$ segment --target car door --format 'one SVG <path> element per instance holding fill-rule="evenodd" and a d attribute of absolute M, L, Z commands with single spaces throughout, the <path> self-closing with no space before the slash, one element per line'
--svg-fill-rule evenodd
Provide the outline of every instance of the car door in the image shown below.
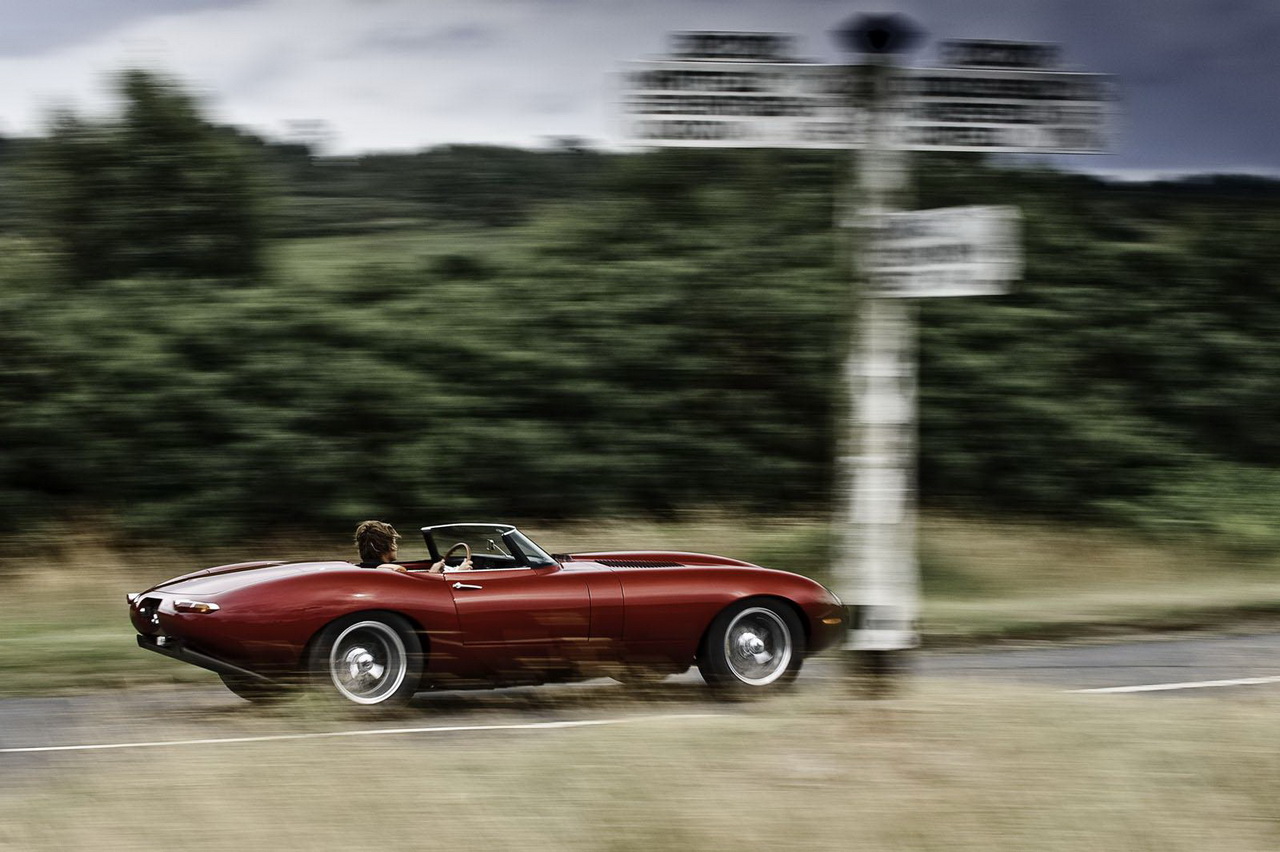
<path fill-rule="evenodd" d="M 591 603 L 586 580 L 581 574 L 555 566 L 447 572 L 445 579 L 454 599 L 462 640 L 468 652 L 497 674 L 548 673 L 568 667 L 584 651 L 591 636 Z"/>

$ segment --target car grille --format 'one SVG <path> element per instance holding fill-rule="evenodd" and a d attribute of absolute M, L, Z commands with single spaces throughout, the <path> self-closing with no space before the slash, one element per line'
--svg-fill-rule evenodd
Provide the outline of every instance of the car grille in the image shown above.
<path fill-rule="evenodd" d="M 141 600 L 138 605 L 138 612 L 153 630 L 158 630 L 159 626 L 158 615 L 158 609 L 161 603 L 161 598 L 148 597 Z"/>

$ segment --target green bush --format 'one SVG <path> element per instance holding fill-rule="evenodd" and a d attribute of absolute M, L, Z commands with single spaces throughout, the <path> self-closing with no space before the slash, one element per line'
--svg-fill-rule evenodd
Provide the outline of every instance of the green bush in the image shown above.
<path fill-rule="evenodd" d="M 225 252 L 254 220 L 253 189 L 262 185 L 230 135 L 205 124 L 185 95 L 148 77 L 126 77 L 135 104 L 118 123 L 58 125 L 44 154 L 62 169 L 32 204 L 53 204 L 46 237 L 9 240 L 0 255 L 0 520 L 10 528 L 49 515 L 104 511 L 142 534 L 173 528 L 218 537 L 264 526 L 344 527 L 365 514 L 398 518 L 664 516 L 702 505 L 774 515 L 823 514 L 830 502 L 840 376 L 852 303 L 841 236 L 831 230 L 833 184 L 845 166 L 828 154 L 708 152 L 619 155 L 464 148 L 335 164 L 259 147 L 292 198 L 345 198 L 356 232 L 422 215 L 431 227 L 290 243 L 268 270 L 254 237 Z M 921 495 L 926 505 L 1073 518 L 1222 536 L 1270 549 L 1280 451 L 1280 397 L 1273 378 L 1280 373 L 1279 193 L 1259 187 L 1120 187 L 1040 169 L 1002 169 L 963 156 L 920 159 L 919 204 L 1018 203 L 1025 217 L 1026 279 L 1006 298 L 930 300 L 920 307 Z M 112 162 L 136 170 L 138 188 L 111 198 Z M 310 220 L 294 209 L 299 229 L 337 227 L 329 212 Z M 463 207 L 493 228 L 460 229 Z M 522 174 L 530 183 L 508 200 L 504 187 Z M 138 205 L 153 205 L 155 217 L 131 215 Z"/>

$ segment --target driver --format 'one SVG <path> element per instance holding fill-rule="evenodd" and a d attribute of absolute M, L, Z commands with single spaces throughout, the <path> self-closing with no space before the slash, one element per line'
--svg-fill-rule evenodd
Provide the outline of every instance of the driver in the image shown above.
<path fill-rule="evenodd" d="M 355 534 L 355 543 L 361 559 L 359 567 L 376 568 L 383 567 L 399 572 L 407 572 L 408 568 L 395 562 L 400 534 L 389 524 L 376 520 L 366 520 L 358 525 Z M 442 559 L 430 565 L 429 573 L 443 573 L 446 562 Z M 470 559 L 466 559 L 454 570 L 470 570 L 472 566 Z"/>

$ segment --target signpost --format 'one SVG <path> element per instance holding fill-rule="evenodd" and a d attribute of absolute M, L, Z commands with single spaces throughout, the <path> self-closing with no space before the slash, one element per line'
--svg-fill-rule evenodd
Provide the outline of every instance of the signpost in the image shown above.
<path fill-rule="evenodd" d="M 838 592 L 852 612 L 847 648 L 861 671 L 884 676 L 897 670 L 902 652 L 918 644 L 919 583 L 915 538 L 916 372 L 914 298 L 1001 295 L 1021 273 L 1018 210 L 1008 207 L 967 207 L 901 212 L 909 174 L 906 151 L 1101 153 L 1106 146 L 1113 101 L 1110 77 L 1059 70 L 1056 46 L 996 41 L 953 41 L 942 44 L 942 68 L 899 68 L 893 58 L 919 37 L 913 25 L 899 16 L 859 16 L 837 35 L 863 58 L 859 65 L 804 64 L 790 55 L 790 37 L 765 33 L 678 33 L 672 56 L 629 65 L 623 102 L 627 141 L 647 147 L 772 147 L 854 149 L 860 153 L 841 224 L 849 229 L 850 258 L 861 281 L 859 307 L 843 371 L 847 422 L 839 455 L 836 552 L 832 561 Z"/>

